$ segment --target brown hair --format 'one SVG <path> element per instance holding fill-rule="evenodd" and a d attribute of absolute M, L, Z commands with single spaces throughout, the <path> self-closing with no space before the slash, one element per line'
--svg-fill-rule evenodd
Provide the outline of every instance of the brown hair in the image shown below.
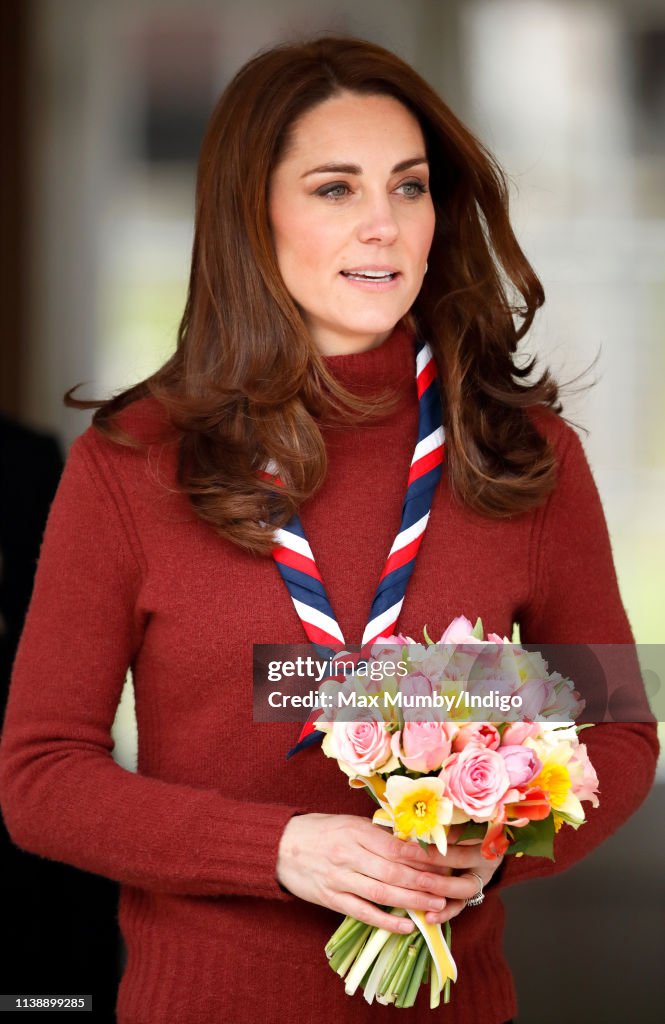
<path fill-rule="evenodd" d="M 454 493 L 471 508 L 492 517 L 515 515 L 543 501 L 554 485 L 555 456 L 526 413 L 529 406 L 544 405 L 559 410 L 557 385 L 546 370 L 536 381 L 526 382 L 536 360 L 518 368 L 512 357 L 544 299 L 543 288 L 519 246 L 509 223 L 507 185 L 496 162 L 414 69 L 382 47 L 354 38 L 320 37 L 308 42 L 277 46 L 252 58 L 233 78 L 214 109 L 202 143 L 197 178 L 195 230 L 188 294 L 175 354 L 151 377 L 105 402 L 86 403 L 67 396 L 68 404 L 96 408 L 93 424 L 107 436 L 126 442 L 115 415 L 131 402 L 151 394 L 162 403 L 178 432 L 179 484 L 201 516 L 229 540 L 256 553 L 269 553 L 274 540 L 261 521 L 280 527 L 323 482 L 328 462 L 319 424 L 332 411 L 352 422 L 391 411 L 391 395 L 381 395 L 369 402 L 346 391 L 326 368 L 279 273 L 268 219 L 268 188 L 271 173 L 289 142 L 289 134 L 300 115 L 341 91 L 393 96 L 415 115 L 423 131 L 431 170 L 430 187 L 437 217 L 427 276 L 410 314 L 415 329 L 430 342 L 438 366 L 447 435 L 447 470 Z M 278 487 L 256 474 L 269 458 L 277 461 L 284 486 Z"/>

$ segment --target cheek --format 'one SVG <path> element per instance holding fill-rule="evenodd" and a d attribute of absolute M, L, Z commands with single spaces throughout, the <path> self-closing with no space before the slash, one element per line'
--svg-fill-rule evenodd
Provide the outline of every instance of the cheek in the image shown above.
<path fill-rule="evenodd" d="M 275 251 L 280 271 L 287 282 L 293 264 L 296 271 L 299 258 L 299 252 L 302 248 L 303 229 L 302 218 L 299 214 L 298 206 L 288 199 L 278 186 L 273 191 L 269 205 L 269 218 Z"/>
<path fill-rule="evenodd" d="M 298 273 L 313 272 L 320 266 L 326 267 L 335 249 L 338 238 L 338 234 L 330 224 L 320 220 L 305 206 L 299 206 L 281 211 L 279 216 L 272 219 L 273 235 L 278 261 L 283 272 Z"/>
<path fill-rule="evenodd" d="M 433 207 L 430 207 L 429 213 L 421 226 L 420 239 L 422 247 L 427 251 L 431 246 L 435 229 L 435 213 Z"/>
<path fill-rule="evenodd" d="M 417 216 L 410 218 L 402 227 L 403 233 L 408 235 L 410 244 L 414 251 L 419 253 L 428 251 L 432 243 L 435 227 L 435 211 L 431 203 L 417 211 Z"/>

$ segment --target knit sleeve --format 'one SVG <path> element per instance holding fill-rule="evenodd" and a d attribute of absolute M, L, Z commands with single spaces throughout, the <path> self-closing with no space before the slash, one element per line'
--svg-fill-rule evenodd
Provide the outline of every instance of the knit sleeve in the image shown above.
<path fill-rule="evenodd" d="M 556 488 L 534 522 L 532 561 L 532 598 L 520 617 L 521 639 L 528 644 L 610 644 L 633 645 L 634 638 L 619 592 L 608 532 L 600 498 L 577 433 L 562 424 L 558 458 L 558 479 Z M 588 854 L 625 822 L 644 800 L 653 783 L 658 751 L 655 722 L 604 722 L 584 731 L 583 738 L 599 779 L 599 808 L 584 804 L 588 820 L 577 831 L 564 825 L 554 839 L 555 862 L 539 857 L 506 857 L 497 880 L 497 888 L 533 877 L 558 874 Z M 632 668 L 634 686 L 642 688 L 636 654 L 626 647 L 625 655 Z"/>
<path fill-rule="evenodd" d="M 134 886 L 187 895 L 251 895 L 285 900 L 294 898 L 275 881 L 278 844 L 285 825 L 298 808 L 270 803 L 246 803 L 226 798 L 214 789 L 172 783 L 127 771 L 113 760 L 111 729 L 127 670 L 140 648 L 144 623 L 139 601 L 143 576 L 140 555 L 123 520 L 125 515 L 93 466 L 84 435 L 73 447 L 50 513 L 41 551 L 32 599 L 15 663 L 0 748 L 0 804 L 11 839 L 25 850 Z"/>

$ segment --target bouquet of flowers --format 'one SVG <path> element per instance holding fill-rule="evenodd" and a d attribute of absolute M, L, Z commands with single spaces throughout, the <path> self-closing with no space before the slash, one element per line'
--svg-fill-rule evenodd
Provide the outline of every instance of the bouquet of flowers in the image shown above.
<path fill-rule="evenodd" d="M 336 760 L 353 788 L 366 788 L 378 805 L 373 822 L 391 829 L 401 840 L 435 845 L 445 856 L 449 827 L 464 825 L 460 839 L 482 839 L 481 853 L 490 860 L 506 854 L 552 856 L 554 833 L 565 824 L 577 829 L 585 820 L 582 800 L 598 807 L 598 780 L 573 720 L 585 707 L 571 681 L 549 670 L 543 658 L 491 633 L 484 641 L 482 623 L 458 617 L 435 645 L 424 630 L 425 645 L 400 635 L 382 638 L 372 647 L 372 662 L 359 663 L 350 675 L 331 676 L 321 687 L 330 694 L 328 706 L 337 709 L 314 723 L 324 733 L 323 752 Z M 431 1009 L 449 1000 L 451 981 L 456 981 L 457 969 L 451 953 L 451 927 L 429 924 L 422 911 L 391 907 L 390 913 L 411 917 L 417 929 L 401 936 L 347 917 L 328 942 L 325 952 L 333 969 L 345 980 L 346 993 L 352 995 L 361 985 L 366 1001 L 412 1007 L 422 984 L 429 984 Z M 476 720 L 476 713 L 486 714 L 488 708 L 502 712 L 494 722 Z"/>

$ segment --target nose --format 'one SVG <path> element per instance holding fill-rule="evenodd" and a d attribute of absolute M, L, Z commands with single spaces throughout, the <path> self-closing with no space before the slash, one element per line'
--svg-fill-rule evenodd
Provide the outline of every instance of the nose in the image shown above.
<path fill-rule="evenodd" d="M 365 201 L 362 205 L 358 226 L 358 236 L 360 241 L 367 243 L 372 243 L 387 245 L 395 241 L 399 233 L 399 227 L 390 201 L 390 197 L 384 194 L 368 194 Z"/>

